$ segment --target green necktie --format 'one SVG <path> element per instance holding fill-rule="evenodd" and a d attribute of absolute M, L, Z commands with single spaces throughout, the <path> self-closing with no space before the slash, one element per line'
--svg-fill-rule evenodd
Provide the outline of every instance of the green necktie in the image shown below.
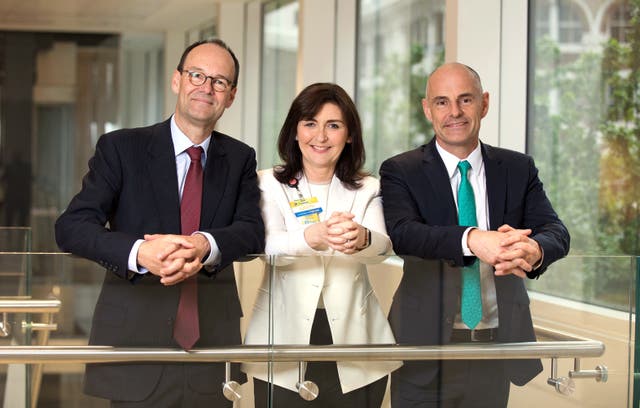
<path fill-rule="evenodd" d="M 480 282 L 479 263 L 477 258 L 473 264 L 462 269 L 461 319 L 471 329 L 475 328 L 482 318 L 482 306 Z M 469 162 L 465 160 L 458 163 L 461 179 L 458 191 L 458 217 L 459 225 L 466 226 L 477 226 L 476 211 L 474 193 L 471 185 L 468 180 L 467 173 L 470 167 Z"/>

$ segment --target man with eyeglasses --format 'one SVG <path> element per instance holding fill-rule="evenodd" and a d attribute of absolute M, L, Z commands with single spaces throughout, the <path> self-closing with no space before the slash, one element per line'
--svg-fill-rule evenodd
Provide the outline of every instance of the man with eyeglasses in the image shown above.
<path fill-rule="evenodd" d="M 221 39 L 198 41 L 186 48 L 172 77 L 171 88 L 177 95 L 176 111 L 169 120 L 148 127 L 120 130 L 103 135 L 98 142 L 81 190 L 56 222 L 56 239 L 61 249 L 97 262 L 107 269 L 94 314 L 89 344 L 122 347 L 198 348 L 241 344 L 239 320 L 241 313 L 232 263 L 243 255 L 263 252 L 264 230 L 259 207 L 260 194 L 256 181 L 256 162 L 254 149 L 213 129 L 223 112 L 232 105 L 237 91 L 239 62 L 231 50 Z M 224 363 L 146 364 L 87 364 L 84 389 L 87 394 L 111 400 L 111 406 L 119 408 L 164 407 L 231 407 L 232 403 L 224 398 L 221 385 L 226 377 Z M 244 379 L 238 368 L 233 364 L 231 377 L 235 380 Z"/>

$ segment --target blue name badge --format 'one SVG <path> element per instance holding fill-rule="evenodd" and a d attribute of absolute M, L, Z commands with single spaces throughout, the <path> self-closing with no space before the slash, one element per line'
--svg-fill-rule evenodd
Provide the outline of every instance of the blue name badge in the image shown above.
<path fill-rule="evenodd" d="M 322 209 L 319 205 L 317 197 L 313 197 L 309 198 L 301 198 L 290 202 L 290 206 L 298 220 L 302 225 L 306 225 L 316 223 L 320 221 L 320 214 L 322 211 Z"/>

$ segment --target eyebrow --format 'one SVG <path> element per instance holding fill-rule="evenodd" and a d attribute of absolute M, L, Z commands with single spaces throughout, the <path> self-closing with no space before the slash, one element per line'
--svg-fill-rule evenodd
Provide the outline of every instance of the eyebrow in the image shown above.
<path fill-rule="evenodd" d="M 466 97 L 470 97 L 475 98 L 475 96 L 473 93 L 467 92 L 469 93 L 464 93 L 456 96 L 456 99 L 464 98 Z M 449 100 L 449 97 L 445 96 L 433 96 L 435 97 L 431 98 L 432 101 L 443 100 Z"/>
<path fill-rule="evenodd" d="M 329 119 L 324 123 L 338 123 L 345 124 L 345 121 L 340 119 Z M 302 118 L 304 119 L 300 119 L 300 121 L 304 121 L 309 122 L 309 121 L 314 122 L 318 122 L 318 120 L 314 118 L 310 118 L 306 119 Z"/>

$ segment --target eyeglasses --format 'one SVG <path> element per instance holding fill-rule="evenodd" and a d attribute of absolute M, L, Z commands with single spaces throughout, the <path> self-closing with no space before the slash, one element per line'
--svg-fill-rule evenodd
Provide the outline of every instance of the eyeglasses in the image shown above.
<path fill-rule="evenodd" d="M 211 80 L 214 91 L 219 92 L 224 92 L 235 85 L 232 82 L 223 77 L 218 77 L 208 76 L 201 72 L 197 71 L 192 71 L 178 70 L 182 73 L 186 73 L 191 84 L 195 86 L 201 86 L 205 84 L 209 78 Z"/>

